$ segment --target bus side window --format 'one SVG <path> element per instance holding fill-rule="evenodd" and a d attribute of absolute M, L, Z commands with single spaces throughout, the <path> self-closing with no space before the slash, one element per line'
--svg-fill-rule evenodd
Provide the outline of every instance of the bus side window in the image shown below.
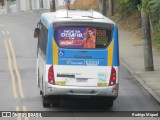
<path fill-rule="evenodd" d="M 40 35 L 40 40 L 39 38 L 40 41 L 39 42 L 40 48 L 44 55 L 45 57 L 46 55 L 47 42 L 48 36 L 48 31 L 46 27 L 42 24 L 41 26 Z"/>

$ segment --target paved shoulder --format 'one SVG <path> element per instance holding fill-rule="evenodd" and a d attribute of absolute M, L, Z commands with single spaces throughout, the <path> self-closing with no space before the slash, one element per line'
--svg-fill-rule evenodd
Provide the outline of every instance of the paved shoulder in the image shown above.
<path fill-rule="evenodd" d="M 136 38 L 133 34 L 133 33 L 127 31 L 121 30 L 120 31 L 120 51 L 121 61 L 124 66 L 125 64 L 125 66 L 130 72 L 141 84 L 160 104 L 160 78 L 160 62 L 159 64 L 160 58 L 160 52 L 157 50 L 153 48 L 153 55 L 154 59 L 155 71 L 149 72 L 144 71 L 144 66 L 143 49 L 143 40 L 139 38 Z"/>

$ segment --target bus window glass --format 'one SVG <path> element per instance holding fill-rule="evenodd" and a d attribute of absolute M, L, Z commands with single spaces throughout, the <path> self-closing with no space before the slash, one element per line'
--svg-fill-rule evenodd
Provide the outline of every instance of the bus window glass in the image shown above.
<path fill-rule="evenodd" d="M 59 47 L 66 48 L 83 49 L 83 48 L 86 49 L 86 48 L 88 49 L 105 48 L 106 48 L 111 40 L 112 33 L 111 30 L 109 30 L 98 28 L 81 27 L 60 27 L 56 33 L 57 33 L 57 42 L 59 46 Z"/>

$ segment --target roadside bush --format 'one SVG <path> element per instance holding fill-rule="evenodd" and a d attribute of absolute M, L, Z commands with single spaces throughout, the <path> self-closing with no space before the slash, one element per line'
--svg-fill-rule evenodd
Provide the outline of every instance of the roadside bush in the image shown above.
<path fill-rule="evenodd" d="M 154 30 L 152 34 L 153 42 L 153 43 L 156 47 L 160 48 L 160 0 L 150 0 L 148 4 L 149 4 L 150 8 L 150 15 L 153 27 L 153 31 Z"/>
<path fill-rule="evenodd" d="M 149 3 L 150 7 L 150 11 L 153 24 L 154 23 L 158 23 L 160 19 L 160 0 L 151 0 Z"/>
<path fill-rule="evenodd" d="M 116 4 L 115 8 L 115 12 L 121 17 L 126 17 L 133 14 L 137 11 L 137 5 L 140 4 L 141 1 L 139 0 L 115 0 L 115 6 Z"/>

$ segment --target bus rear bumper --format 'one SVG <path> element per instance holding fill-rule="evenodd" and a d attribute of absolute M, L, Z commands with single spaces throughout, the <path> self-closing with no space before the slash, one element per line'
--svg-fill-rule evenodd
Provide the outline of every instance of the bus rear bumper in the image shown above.
<path fill-rule="evenodd" d="M 46 83 L 45 91 L 44 96 L 96 96 L 111 97 L 115 99 L 118 97 L 118 92 L 119 84 L 113 85 L 115 86 L 99 87 L 87 87 L 71 86 L 63 86 L 53 85 Z"/>

